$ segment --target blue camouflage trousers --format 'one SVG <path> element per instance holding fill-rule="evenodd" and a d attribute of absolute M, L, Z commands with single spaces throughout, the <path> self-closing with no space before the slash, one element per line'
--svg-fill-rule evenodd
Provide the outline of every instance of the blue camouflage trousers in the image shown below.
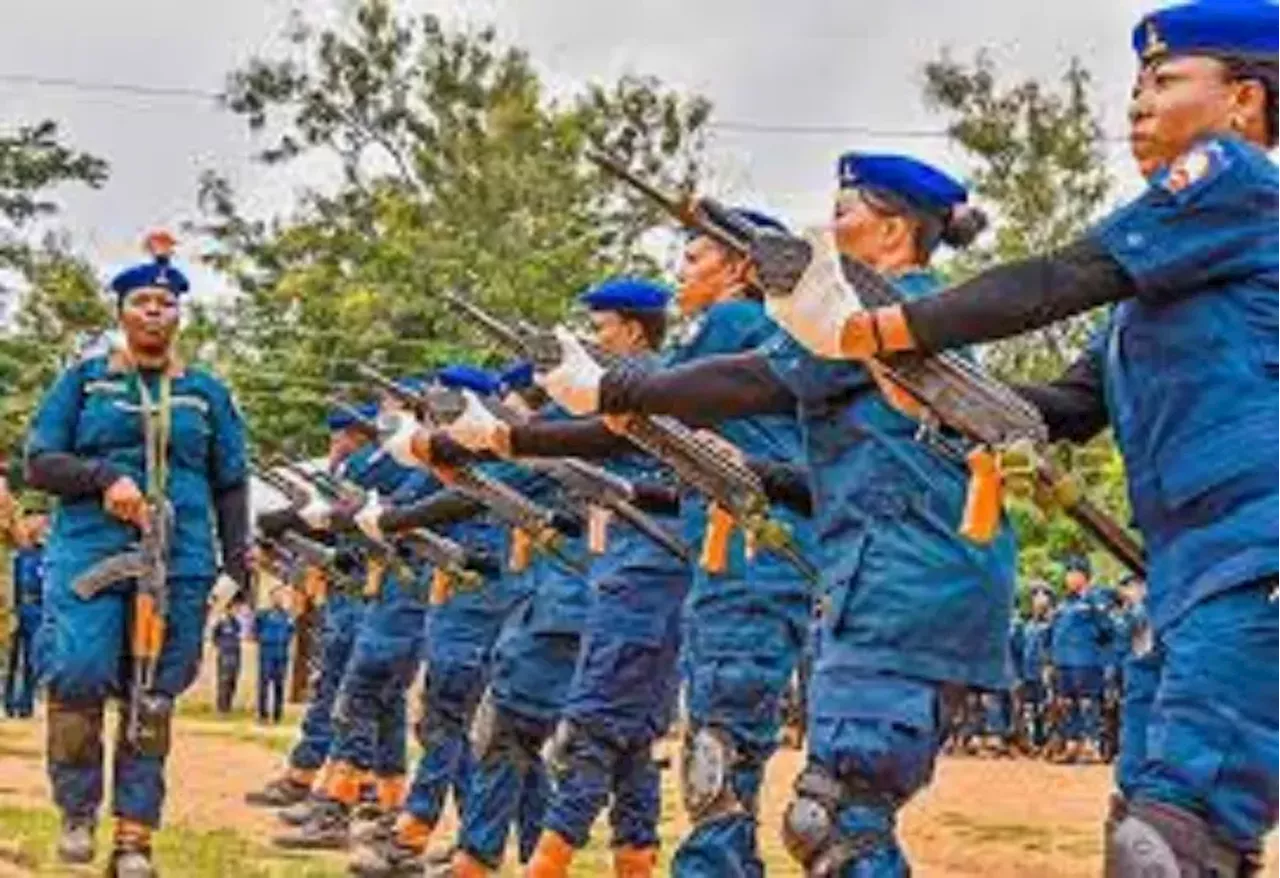
<path fill-rule="evenodd" d="M 1098 742 L 1101 730 L 1101 712 L 1105 687 L 1105 669 L 1100 666 L 1077 667 L 1061 666 L 1056 669 L 1057 696 L 1065 701 L 1065 709 L 1061 721 L 1060 735 L 1064 740 Z"/>
<path fill-rule="evenodd" d="M 126 693 L 129 678 L 127 652 L 133 590 L 125 586 L 84 601 L 72 591 L 70 579 L 51 575 L 46 596 L 46 615 L 37 646 L 40 679 L 48 686 L 48 770 L 55 803 L 63 814 L 80 817 L 95 816 L 104 795 L 104 747 L 102 739 L 105 700 Z M 213 581 L 205 577 L 175 577 L 169 581 L 170 601 L 164 642 L 159 656 L 154 691 L 148 700 L 147 724 L 156 731 L 152 744 L 138 748 L 119 737 L 114 753 L 112 806 L 115 816 L 158 827 L 165 793 L 164 767 L 168 752 L 169 727 L 174 700 L 194 682 L 200 665 L 207 600 Z"/>
<path fill-rule="evenodd" d="M 216 709 L 221 713 L 228 713 L 232 708 L 238 683 L 241 663 L 240 651 L 237 644 L 236 650 L 227 649 L 219 651 L 216 667 Z"/>
<path fill-rule="evenodd" d="M 580 641 L 580 623 L 558 618 L 552 609 L 529 601 L 517 605 L 496 644 L 490 686 L 475 714 L 471 736 L 475 764 L 460 833 L 460 846 L 469 854 L 494 868 L 500 863 L 510 829 L 515 823 L 519 836 L 519 852 L 522 863 L 531 855 L 541 829 L 550 785 L 541 756 L 541 748 L 554 731 L 576 665 Z"/>
<path fill-rule="evenodd" d="M 34 711 L 36 669 L 35 664 L 34 649 L 42 611 L 38 604 L 20 605 L 17 609 L 17 624 L 11 635 L 6 676 L 4 687 L 4 710 L 11 717 L 30 717 Z"/>
<path fill-rule="evenodd" d="M 369 608 L 358 632 L 349 662 L 340 685 L 334 709 L 335 738 L 330 755 L 334 761 L 348 764 L 361 771 L 371 770 L 380 777 L 391 777 L 405 774 L 407 769 L 407 712 L 406 695 L 421 662 L 423 629 L 427 610 L 425 605 L 407 596 L 394 595 Z"/>
<path fill-rule="evenodd" d="M 691 735 L 704 728 L 715 730 L 731 739 L 735 753 L 728 783 L 740 808 L 705 820 L 691 814 L 694 826 L 673 855 L 672 874 L 679 876 L 762 876 L 763 870 L 756 843 L 756 806 L 765 764 L 775 750 L 780 729 L 782 702 L 807 639 L 810 620 L 810 600 L 804 581 L 757 583 L 699 576 L 686 604 L 688 642 L 685 647 L 688 665 L 687 704 Z"/>
<path fill-rule="evenodd" d="M 291 751 L 288 760 L 290 766 L 303 771 L 314 771 L 322 766 L 329 754 L 334 735 L 332 717 L 341 681 L 344 675 L 354 646 L 364 607 L 348 599 L 332 599 L 326 604 L 321 643 L 320 673 L 300 726 L 300 738 Z M 364 756 L 363 761 L 368 762 L 371 757 Z"/>
<path fill-rule="evenodd" d="M 523 716 L 495 702 L 487 692 L 476 713 L 471 736 L 472 747 L 475 761 L 463 810 L 459 839 L 459 848 L 495 870 L 501 865 L 508 836 L 513 826 L 517 833 L 519 862 L 526 862 L 532 854 L 542 828 L 550 786 L 547 771 L 540 755 L 541 747 L 554 731 L 555 719 Z"/>
<path fill-rule="evenodd" d="M 897 811 L 932 779 L 937 754 L 950 723 L 949 713 L 960 705 L 963 688 L 896 675 L 821 664 L 815 667 L 810 710 L 809 764 L 840 781 L 848 792 L 835 818 L 841 837 L 861 839 L 862 853 L 842 869 L 841 878 L 897 878 L 911 873 L 896 836 Z"/>
<path fill-rule="evenodd" d="M 1275 586 L 1274 578 L 1219 593 L 1195 605 L 1166 631 L 1158 632 L 1153 650 L 1128 662 L 1116 782 L 1127 799 L 1149 799 L 1175 806 L 1204 817 L 1215 832 L 1239 851 L 1259 851 L 1263 838 L 1277 823 L 1277 754 L 1280 749 L 1277 700 L 1280 677 L 1277 670 L 1277 609 L 1270 595 Z"/>
<path fill-rule="evenodd" d="M 424 710 L 417 727 L 417 737 L 423 749 L 406 799 L 405 810 L 424 823 L 433 826 L 439 821 L 448 794 L 452 791 L 458 813 L 465 813 L 468 789 L 473 769 L 473 759 L 468 738 L 468 726 L 484 689 L 487 671 L 483 663 L 459 661 L 442 661 L 438 658 L 430 662 L 424 678 Z"/>

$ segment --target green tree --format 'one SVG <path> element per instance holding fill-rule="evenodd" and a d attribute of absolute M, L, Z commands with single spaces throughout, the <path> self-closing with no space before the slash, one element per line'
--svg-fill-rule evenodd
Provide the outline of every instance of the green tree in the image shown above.
<path fill-rule="evenodd" d="M 610 273 L 657 271 L 641 246 L 643 234 L 658 220 L 651 207 L 623 196 L 582 157 L 588 145 L 601 147 L 668 184 L 688 184 L 696 175 L 708 102 L 673 92 L 650 78 L 627 77 L 554 98 L 540 80 L 526 52 L 500 44 L 491 27 L 472 32 L 448 32 L 434 16 L 402 20 L 381 0 L 364 0 L 345 27 L 316 31 L 297 21 L 284 57 L 256 59 L 229 76 L 225 101 L 265 142 L 256 159 L 269 166 L 336 167 L 336 186 L 311 188 L 291 212 L 264 219 L 247 217 L 228 182 L 210 174 L 201 182 L 202 230 L 217 242 L 209 261 L 235 279 L 243 294 L 220 315 L 219 359 L 244 397 L 261 441 L 276 445 L 286 437 L 317 447 L 324 389 L 350 375 L 350 363 L 375 360 L 398 372 L 420 371 L 448 357 L 467 356 L 480 340 L 448 314 L 435 293 L 458 286 L 498 310 L 542 321 L 560 316 L 576 291 Z"/>
<path fill-rule="evenodd" d="M 1106 206 L 1113 182 L 1107 170 L 1103 132 L 1093 100 L 1090 73 L 1074 58 L 1054 87 L 1033 78 L 1002 86 L 993 60 L 981 52 L 970 65 L 958 62 L 945 54 L 925 67 L 924 98 L 927 106 L 948 118 L 947 134 L 970 157 L 970 186 L 982 205 L 995 208 L 990 243 L 975 245 L 955 260 L 950 269 L 962 277 L 992 264 L 1049 253 L 1078 237 Z M 998 374 L 1021 380 L 1053 378 L 1078 355 L 1099 314 L 1087 314 L 988 348 L 983 359 Z"/>
<path fill-rule="evenodd" d="M 1092 93 L 1090 73 L 1074 58 L 1055 84 L 1030 78 L 1006 85 L 989 55 L 980 52 L 971 63 L 958 62 L 946 53 L 924 67 L 924 102 L 947 119 L 947 133 L 969 160 L 969 182 L 978 202 L 992 213 L 993 227 L 986 241 L 957 256 L 946 268 L 951 275 L 961 278 L 993 264 L 1049 253 L 1079 237 L 1107 206 L 1113 183 L 1106 167 L 1105 139 Z M 994 373 L 1010 381 L 1033 382 L 1054 378 L 1079 356 L 1104 312 L 1095 311 L 1034 332 L 985 347 L 980 356 Z M 1028 501 L 1013 499 L 1010 510 L 1021 544 L 1020 563 L 1024 574 L 1044 577 L 1057 572 L 1055 560 L 1065 553 L 1090 548 L 1079 530 L 1062 516 L 1048 515 Z M 1093 497 L 1125 519 L 1127 512 L 1123 467 L 1109 433 L 1080 448 L 1058 448 L 1054 456 L 1083 479 Z M 1117 566 L 1097 555 L 1104 570 L 1115 573 Z"/>
<path fill-rule="evenodd" d="M 4 278 L 5 319 L 0 332 L 0 448 L 9 454 L 20 443 L 30 411 L 60 366 L 88 332 L 100 331 L 110 317 L 89 264 L 75 255 L 67 237 L 49 233 L 36 237 L 35 226 L 56 216 L 59 206 L 49 195 L 52 189 L 69 183 L 100 187 L 108 175 L 105 161 L 63 144 L 55 122 L 47 120 L 0 135 L 0 273 Z"/>

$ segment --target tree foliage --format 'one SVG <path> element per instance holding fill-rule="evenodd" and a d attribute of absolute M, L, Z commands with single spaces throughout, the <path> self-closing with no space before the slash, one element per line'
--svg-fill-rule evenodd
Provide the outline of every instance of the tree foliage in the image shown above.
<path fill-rule="evenodd" d="M 926 105 L 946 117 L 949 138 L 969 158 L 969 184 L 978 203 L 993 213 L 993 229 L 987 240 L 956 256 L 947 271 L 961 278 L 994 264 L 1049 253 L 1079 237 L 1107 206 L 1113 183 L 1106 167 L 1105 143 L 1088 71 L 1074 58 L 1055 84 L 1031 78 L 1005 85 L 990 55 L 980 52 L 971 63 L 958 62 L 945 52 L 924 68 L 923 94 Z M 1020 383 L 1054 379 L 1078 356 L 1104 314 L 1095 312 L 986 347 L 981 353 L 984 364 L 1000 377 Z M 1056 561 L 1067 553 L 1090 548 L 1078 528 L 1061 515 L 1048 514 L 1034 503 L 1015 499 L 1009 509 L 1020 538 L 1020 563 L 1024 576 L 1050 577 L 1056 573 Z M 1058 448 L 1054 456 L 1084 481 L 1092 496 L 1125 520 L 1128 510 L 1122 462 L 1108 434 L 1079 449 Z M 1116 572 L 1115 564 L 1098 556 L 1103 571 Z"/>
<path fill-rule="evenodd" d="M 77 184 L 98 188 L 107 178 L 107 164 L 101 159 L 63 144 L 55 122 L 47 120 L 0 134 L 0 271 L 6 280 L 0 290 L 5 300 L 5 320 L 0 332 L 0 449 L 7 455 L 15 451 L 24 432 L 27 419 L 44 388 L 88 332 L 100 330 L 109 316 L 90 266 L 74 254 L 70 242 L 62 235 L 35 232 L 39 222 L 54 219 L 60 208 L 50 193 L 59 186 Z"/>
<path fill-rule="evenodd" d="M 450 32 L 433 16 L 399 19 L 385 1 L 364 0 L 346 27 L 316 31 L 297 21 L 285 57 L 255 59 L 228 78 L 225 102 L 264 142 L 256 160 L 283 171 L 309 163 L 336 169 L 336 186 L 309 189 L 291 212 L 266 218 L 249 218 L 228 181 L 208 174 L 201 183 L 202 229 L 218 243 L 209 261 L 232 276 L 243 294 L 220 319 L 218 355 L 244 396 L 266 445 L 300 437 L 318 443 L 323 391 L 350 374 L 350 363 L 375 360 L 400 373 L 420 371 L 447 358 L 468 357 L 482 342 L 441 307 L 440 290 L 462 288 L 499 311 L 544 321 L 561 315 L 574 293 L 610 274 L 656 272 L 641 239 L 657 218 L 649 207 L 623 196 L 582 157 L 587 146 L 598 146 L 669 184 L 687 184 L 696 175 L 708 102 L 665 89 L 657 80 L 630 76 L 558 98 L 551 96 L 523 50 L 502 45 L 492 29 Z"/>

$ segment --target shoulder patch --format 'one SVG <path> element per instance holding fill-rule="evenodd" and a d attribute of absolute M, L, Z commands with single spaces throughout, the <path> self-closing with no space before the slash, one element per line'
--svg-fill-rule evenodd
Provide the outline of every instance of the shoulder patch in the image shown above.
<path fill-rule="evenodd" d="M 1228 163 L 1222 145 L 1216 141 L 1211 141 L 1196 146 L 1173 162 L 1159 184 L 1170 193 L 1176 194 L 1192 187 L 1211 176 Z"/>

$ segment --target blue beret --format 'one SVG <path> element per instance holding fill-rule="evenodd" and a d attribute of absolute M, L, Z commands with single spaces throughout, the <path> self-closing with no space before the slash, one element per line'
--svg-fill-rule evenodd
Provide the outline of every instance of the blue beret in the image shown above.
<path fill-rule="evenodd" d="M 189 281 L 182 272 L 170 265 L 170 258 L 175 241 L 165 232 L 155 232 L 146 238 L 146 247 L 153 257 L 152 261 L 124 269 L 113 278 L 110 285 L 113 292 L 121 299 L 133 290 L 149 287 L 156 287 L 166 289 L 179 296 L 189 290 Z"/>
<path fill-rule="evenodd" d="M 579 302 L 592 311 L 643 310 L 665 310 L 671 296 L 670 290 L 662 284 L 642 278 L 621 277 L 605 281 L 591 288 L 579 297 Z"/>
<path fill-rule="evenodd" d="M 343 430 L 357 425 L 356 414 L 368 421 L 373 421 L 377 419 L 378 413 L 376 403 L 367 403 L 359 406 L 338 408 L 332 409 L 327 418 L 327 427 L 332 432 Z"/>
<path fill-rule="evenodd" d="M 485 370 L 471 366 L 457 364 L 444 367 L 438 372 L 436 378 L 445 387 L 457 389 L 469 389 L 481 395 L 488 395 L 498 392 L 500 388 L 498 380 Z"/>
<path fill-rule="evenodd" d="M 1092 575 L 1092 567 L 1091 562 L 1087 555 L 1079 554 L 1073 554 L 1065 557 L 1062 561 L 1064 572 L 1079 571 Z"/>
<path fill-rule="evenodd" d="M 502 389 L 506 391 L 522 390 L 531 386 L 534 378 L 534 364 L 529 361 L 521 361 L 507 367 L 499 374 L 498 379 Z"/>
<path fill-rule="evenodd" d="M 1275 60 L 1278 53 L 1277 4 L 1262 0 L 1203 0 L 1170 6 L 1150 12 L 1141 19 L 1134 29 L 1132 39 L 1134 51 L 1143 62 L 1172 55 L 1193 55 L 1230 56 L 1262 60 Z"/>
<path fill-rule="evenodd" d="M 857 188 L 864 187 L 889 193 L 916 209 L 931 213 L 946 213 L 956 205 L 966 203 L 969 194 L 963 185 L 939 169 L 910 157 L 901 155 L 850 152 L 841 156 L 838 162 L 839 185 L 843 188 Z"/>
<path fill-rule="evenodd" d="M 730 209 L 734 214 L 748 221 L 758 229 L 776 231 L 788 234 L 787 226 L 780 220 L 766 213 L 750 208 L 737 206 Z"/>

